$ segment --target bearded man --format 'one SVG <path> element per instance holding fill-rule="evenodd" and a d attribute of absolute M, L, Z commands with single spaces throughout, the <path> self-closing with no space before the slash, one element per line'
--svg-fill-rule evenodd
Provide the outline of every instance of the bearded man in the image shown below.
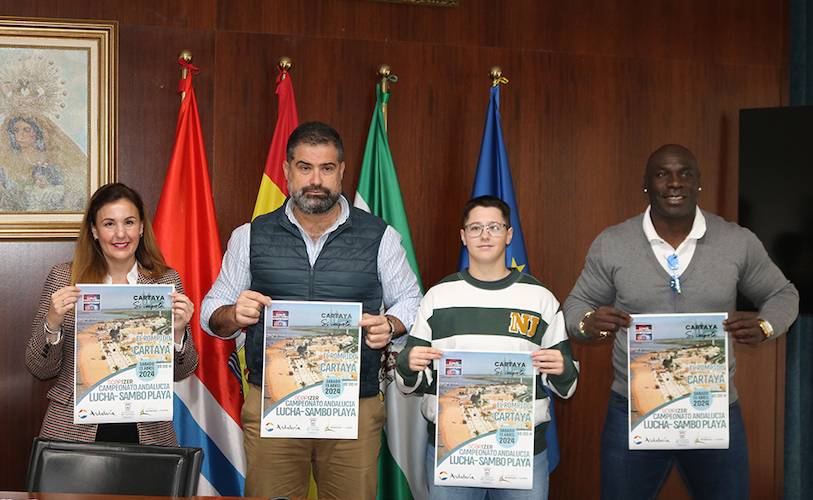
<path fill-rule="evenodd" d="M 273 498 L 279 496 L 306 497 L 310 469 L 314 472 L 320 498 L 375 500 L 377 485 L 377 462 L 386 409 L 379 395 L 379 373 L 383 348 L 394 338 L 405 334 L 413 322 L 421 296 L 416 277 L 410 268 L 397 231 L 381 219 L 351 206 L 342 193 L 342 180 L 345 169 L 342 140 L 335 130 L 323 123 L 311 122 L 298 126 L 288 139 L 284 170 L 290 196 L 280 208 L 234 230 L 229 241 L 219 277 L 203 301 L 200 325 L 213 336 L 230 339 L 245 329 L 249 388 L 241 413 L 247 462 L 246 496 Z M 262 439 L 260 435 L 264 333 L 264 310 L 274 300 L 292 300 L 362 302 L 363 311 L 358 426 L 358 439 Z"/>

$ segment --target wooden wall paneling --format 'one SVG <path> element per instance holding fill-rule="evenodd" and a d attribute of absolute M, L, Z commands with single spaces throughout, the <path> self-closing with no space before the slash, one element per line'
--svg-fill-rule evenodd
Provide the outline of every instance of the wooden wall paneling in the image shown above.
<path fill-rule="evenodd" d="M 643 168 L 647 154 L 660 144 L 673 141 L 687 144 L 698 153 L 704 173 L 704 183 L 711 193 L 703 205 L 719 213 L 716 185 L 723 169 L 722 161 L 732 168 L 735 158 L 720 159 L 720 145 L 736 140 L 735 127 L 721 128 L 715 125 L 722 117 L 735 115 L 744 102 L 771 102 L 778 86 L 775 72 L 769 68 L 750 68 L 732 67 L 710 73 L 705 66 L 682 63 L 633 61 L 621 61 L 604 58 L 578 58 L 554 55 L 554 61 L 545 72 L 545 91 L 559 98 L 550 114 L 556 120 L 541 120 L 564 134 L 547 143 L 545 134 L 535 130 L 534 117 L 511 116 L 512 100 L 518 99 L 533 112 L 538 109 L 528 92 L 510 93 L 512 89 L 527 87 L 521 76 L 514 76 L 503 94 L 503 121 L 515 180 L 522 179 L 517 188 L 528 246 L 533 257 L 541 249 L 542 265 L 534 268 L 561 298 L 567 294 L 581 267 L 586 247 L 598 231 L 642 210 L 647 203 L 641 191 Z M 585 371 L 574 401 L 561 404 L 560 435 L 564 432 L 563 454 L 573 449 L 583 451 L 583 426 L 574 430 L 578 436 L 572 436 L 566 426 L 589 412 L 601 407 L 596 401 L 605 401 L 611 375 L 607 349 L 578 346 L 576 355 L 581 357 Z M 554 474 L 552 493 L 557 498 L 590 498 L 588 491 L 567 488 L 591 488 L 579 483 L 558 484 Z M 609 161 L 617 151 L 612 138 L 625 134 L 625 127 L 637 132 L 622 149 L 635 152 L 627 161 Z M 533 137 L 540 150 L 534 158 L 515 155 L 517 142 L 529 137 Z M 573 262 L 573 245 L 568 245 L 568 228 L 579 233 L 583 245 L 578 262 Z M 603 412 L 589 420 L 595 440 L 589 448 L 597 451 Z M 582 477 L 577 470 L 568 469 L 574 462 L 566 457 L 562 466 L 566 472 L 557 477 Z M 560 206 L 542 202 L 554 198 L 560 190 L 568 193 Z M 760 441 L 751 448 L 772 447 L 773 439 L 763 439 L 756 435 L 751 440 Z M 594 232 L 585 230 L 595 218 L 596 213 L 601 220 Z M 665 499 L 684 489 L 674 482 L 676 490 L 665 489 Z M 549 165 L 550 169 L 541 173 L 530 170 L 540 163 Z M 775 458 L 772 448 L 762 455 L 771 463 Z M 755 417 L 772 430 L 776 422 Z M 766 361 L 761 357 L 753 361 L 755 368 Z M 759 81 L 764 91 L 756 90 L 753 80 Z M 634 116 L 625 116 L 625 107 L 631 108 Z M 723 191 L 730 191 L 736 183 L 728 183 Z M 753 470 L 758 472 L 764 464 L 754 464 Z M 757 475 L 755 482 L 770 485 Z M 763 491 L 755 493 L 755 498 L 764 498 Z M 750 360 L 740 360 L 740 366 L 747 366 Z M 595 485 L 598 479 L 596 466 L 593 473 Z M 776 379 L 770 371 L 768 385 Z M 543 73 L 536 68 L 529 74 L 536 75 Z M 571 226 L 560 224 L 575 218 Z M 569 147 L 557 158 L 556 151 Z"/>
<path fill-rule="evenodd" d="M 427 288 L 456 269 L 461 245 L 459 236 L 460 210 L 471 192 L 488 96 L 487 71 L 476 52 L 421 44 L 399 43 L 393 45 L 385 52 L 377 51 L 369 61 L 374 68 L 376 59 L 391 65 L 400 80 L 392 88 L 388 130 L 390 145 L 397 168 L 424 284 Z M 370 78 L 365 128 L 364 141 L 372 112 L 374 79 Z"/>
<path fill-rule="evenodd" d="M 348 167 L 344 188 L 353 193 L 369 119 L 375 70 L 379 62 L 389 62 L 401 79 L 394 87 L 390 110 L 390 141 L 405 196 L 423 276 L 428 286 L 455 268 L 459 245 L 456 237 L 457 211 L 470 192 L 487 100 L 488 81 L 484 73 L 492 61 L 501 63 L 512 80 L 502 93 L 503 123 L 533 267 L 563 299 L 577 276 L 587 246 L 598 231 L 642 210 L 646 202 L 640 191 L 644 159 L 653 148 L 668 141 L 683 142 L 698 152 L 709 188 L 709 206 L 716 210 L 719 145 L 732 139 L 733 131 L 716 126 L 720 116 L 736 114 L 737 106 L 728 104 L 724 91 L 732 103 L 768 100 L 777 84 L 771 70 L 733 67 L 721 70 L 690 63 L 527 53 L 523 51 L 434 46 L 393 42 L 383 49 L 370 41 L 334 40 L 329 48 L 317 40 L 288 37 L 229 34 L 259 54 L 267 54 L 269 68 L 282 53 L 298 61 L 294 79 L 302 119 L 320 118 L 334 124 L 345 137 Z M 578 346 L 585 368 L 583 383 L 574 401 L 561 404 L 564 450 L 584 450 L 585 436 L 594 438 L 588 449 L 597 451 L 603 411 L 611 374 L 608 347 Z M 595 482 L 577 485 L 589 491 L 552 490 L 563 498 L 584 498 L 595 492 Z M 242 155 L 243 142 L 218 143 L 217 154 Z M 575 470 L 566 469 L 578 461 L 566 455 L 559 477 L 572 477 L 584 463 L 581 456 Z M 245 156 L 254 156 L 254 176 L 259 176 L 266 146 Z M 590 421 L 590 432 L 571 422 L 583 420 L 585 414 L 600 415 Z M 251 135 L 231 133 L 228 140 L 252 142 Z M 748 83 L 755 79 L 768 90 L 761 95 Z M 240 202 L 248 214 L 253 203 L 253 195 Z M 248 88 L 271 95 L 271 85 Z M 262 142 L 268 143 L 272 120 L 268 121 Z M 332 78 L 336 87 L 324 88 L 323 79 Z M 224 73 L 233 74 L 235 68 L 218 66 Z M 219 194 L 229 197 L 218 182 Z M 217 178 L 229 182 L 225 173 Z"/>
<path fill-rule="evenodd" d="M 462 45 L 605 55 L 609 56 L 698 60 L 742 64 L 775 65 L 782 57 L 782 34 L 784 19 L 781 8 L 774 3 L 764 1 L 743 3 L 736 0 L 709 2 L 694 0 L 680 2 L 635 0 L 621 3 L 598 0 L 571 2 L 564 0 L 526 1 L 460 0 L 458 7 L 444 8 L 373 2 L 366 0 L 244 0 L 240 2 L 218 2 L 218 29 L 343 39 L 366 39 L 379 42 L 408 41 L 454 46 Z"/>
<path fill-rule="evenodd" d="M 249 221 L 252 215 L 261 178 L 277 115 L 277 98 L 275 94 L 276 63 L 282 55 L 293 56 L 287 52 L 276 52 L 264 43 L 269 36 L 245 33 L 218 32 L 215 57 L 216 63 L 211 69 L 217 82 L 214 95 L 214 113 L 217 118 L 214 124 L 214 148 L 212 180 L 220 234 L 224 249 L 231 231 L 242 223 Z M 298 85 L 300 61 L 293 57 L 294 65 L 291 72 L 295 94 L 300 102 L 302 98 Z"/>
<path fill-rule="evenodd" d="M 213 23 L 213 2 L 190 2 L 163 5 L 126 2 L 40 2 L 0 5 L 0 10 L 5 15 L 49 17 L 112 19 L 119 20 L 118 179 L 136 188 L 143 196 L 149 213 L 153 213 L 160 193 L 174 138 L 179 102 L 176 91 L 179 74 L 176 58 L 182 48 L 189 47 L 196 52 L 196 62 L 208 61 L 213 66 L 213 31 L 191 31 L 180 27 L 188 24 L 200 26 Z M 53 264 L 71 260 L 74 242 L 70 240 L 55 242 L 0 242 L 0 281 L 3 285 L 0 319 L 10 333 L 2 342 L 2 351 L 8 359 L 0 369 L 0 400 L 9 409 L 0 420 L 0 441 L 4 448 L 15 452 L 4 456 L 0 470 L 0 489 L 19 490 L 23 488 L 31 439 L 38 433 L 47 405 L 46 392 L 51 382 L 40 382 L 28 373 L 23 363 L 25 347 L 44 279 Z M 213 79 L 202 76 L 196 80 L 204 131 L 210 149 Z"/>
<path fill-rule="evenodd" d="M 119 98 L 119 144 L 118 179 L 139 191 L 152 218 L 155 213 L 173 148 L 180 103 L 178 88 L 180 69 L 177 59 L 182 49 L 190 49 L 193 55 L 192 63 L 202 70 L 192 78 L 197 98 L 202 130 L 211 172 L 212 166 L 214 106 L 213 102 L 215 67 L 213 31 L 193 31 L 150 26 L 122 25 L 120 29 Z"/>
<path fill-rule="evenodd" d="M 375 70 L 388 62 L 401 80 L 393 86 L 389 109 L 389 134 L 424 284 L 430 286 L 457 267 L 459 212 L 471 191 L 488 100 L 488 67 L 499 63 L 511 81 L 502 91 L 502 121 L 532 270 L 563 300 L 577 278 L 590 242 L 603 229 L 641 211 L 646 203 L 640 189 L 645 157 L 662 142 L 680 142 L 696 151 L 703 173 L 703 207 L 733 219 L 736 215 L 738 109 L 780 104 L 787 63 L 784 51 L 785 10 L 770 2 L 634 2 L 621 8 L 609 2 L 521 1 L 497 3 L 481 0 L 461 0 L 458 8 L 446 9 L 380 3 L 361 0 L 156 2 L 47 1 L 21 4 L 0 0 L 0 13 L 16 15 L 112 18 L 120 22 L 119 177 L 141 191 L 152 211 L 157 203 L 173 141 L 178 108 L 176 55 L 181 48 L 191 48 L 202 71 L 195 81 L 223 244 L 233 228 L 250 219 L 276 116 L 276 60 L 284 54 L 294 59 L 293 80 L 301 120 L 321 119 L 335 126 L 345 140 L 347 168 L 343 189 L 353 196 L 374 101 Z M 14 282 L 23 270 L 27 279 L 10 295 L 4 288 L 0 320 L 20 335 L 1 342 L 9 360 L 0 371 L 0 401 L 12 406 L 27 398 L 24 411 L 4 415 L 0 441 L 26 451 L 44 413 L 46 384 L 35 382 L 22 365 L 22 354 L 42 282 L 51 264 L 71 258 L 71 242 L 4 242 L 0 244 L 0 280 Z M 551 499 L 597 498 L 598 493 L 599 443 L 612 373 L 609 344 L 576 344 L 573 351 L 582 363 L 581 386 L 572 400 L 556 403 L 563 462 L 551 478 Z M 784 366 L 779 343 L 754 350 L 738 350 L 738 380 L 751 450 L 752 498 L 774 498 L 781 489 L 781 381 L 775 374 Z M 26 463 L 21 454 L 0 471 L 0 488 L 20 489 Z M 660 498 L 688 498 L 680 482 L 672 477 Z"/>
<path fill-rule="evenodd" d="M 599 499 L 600 441 L 613 375 L 611 363 L 611 343 L 590 343 L 572 342 L 574 358 L 580 361 L 580 378 L 576 396 L 564 401 L 557 399 L 554 404 L 557 418 L 557 426 L 561 459 L 560 465 L 550 478 L 550 499 Z"/>
<path fill-rule="evenodd" d="M 7 241 L 0 244 L 0 320 L 4 326 L 4 333 L 0 338 L 0 404 L 4 409 L 0 414 L 0 444 L 5 451 L 0 458 L 0 488 L 7 490 L 19 490 L 23 487 L 27 465 L 27 459 L 33 436 L 38 434 L 47 405 L 45 395 L 51 384 L 47 382 L 40 382 L 29 373 L 24 364 L 25 351 L 31 330 L 31 324 L 42 290 L 42 286 L 52 265 L 70 260 L 73 244 L 68 242 L 39 242 Z"/>
<path fill-rule="evenodd" d="M 717 148 L 720 154 L 712 160 L 719 162 L 722 170 L 719 174 L 719 184 L 716 189 L 721 193 L 718 199 L 717 208 L 719 214 L 730 220 L 737 220 L 739 199 L 737 187 L 739 183 L 739 110 L 745 108 L 766 107 L 783 105 L 782 97 L 787 91 L 784 80 L 782 67 L 776 66 L 754 67 L 743 73 L 731 73 L 725 78 L 717 79 L 715 93 L 719 95 L 725 109 L 729 110 L 724 115 L 716 117 L 719 128 L 725 131 L 726 140 L 708 146 Z M 730 185 L 731 189 L 724 189 Z"/>
<path fill-rule="evenodd" d="M 777 483 L 782 484 L 783 480 L 782 476 L 777 477 L 775 465 L 776 461 L 783 461 L 781 449 L 777 450 L 776 437 L 776 429 L 784 429 L 784 411 L 778 419 L 777 410 L 778 403 L 784 405 L 784 398 L 777 395 L 777 387 L 783 387 L 784 371 L 779 372 L 778 358 L 780 342 L 771 342 L 754 347 L 735 345 L 737 368 L 735 376 L 735 384 L 741 396 L 740 402 L 748 440 L 749 464 L 752 498 L 774 498 Z M 781 351 L 783 360 L 785 350 Z"/>
<path fill-rule="evenodd" d="M 615 62 L 597 59 L 586 75 L 602 75 L 604 81 L 576 90 L 590 106 L 602 107 L 596 96 L 603 92 L 595 86 L 618 86 L 625 89 L 616 101 L 620 108 L 611 111 L 611 115 L 623 117 L 621 123 L 599 120 L 603 125 L 584 136 L 583 145 L 590 151 L 602 145 L 600 138 L 610 132 L 601 128 L 622 126 L 616 134 L 624 143 L 621 148 L 628 158 L 606 164 L 604 158 L 613 158 L 613 147 L 582 160 L 580 151 L 564 151 L 562 161 L 577 161 L 579 188 L 571 193 L 577 200 L 568 208 L 578 214 L 575 228 L 581 228 L 579 239 L 585 241 L 578 251 L 581 260 L 560 277 L 546 276 L 545 281 L 572 283 L 582 263 L 586 247 L 598 231 L 642 210 L 646 203 L 640 191 L 643 165 L 650 150 L 662 143 L 674 141 L 686 144 L 696 151 L 704 173 L 704 206 L 720 213 L 716 186 L 722 170 L 719 145 L 736 141 L 735 127 L 723 128 L 715 125 L 721 118 L 736 116 L 737 110 L 747 102 L 772 103 L 780 82 L 771 68 L 726 67 L 710 73 L 704 67 L 681 63 L 635 61 L 634 71 L 629 72 L 626 61 Z M 604 404 L 611 374 L 608 354 L 598 347 L 578 345 L 575 352 L 582 362 L 584 370 L 575 399 L 559 406 L 564 410 L 558 414 L 565 423 L 559 435 L 563 442 L 563 455 L 573 449 L 598 451 L 603 416 L 584 418 L 585 414 L 599 410 Z M 777 373 L 772 363 L 772 350 L 768 350 L 751 359 L 737 359 L 741 372 L 739 386 L 743 395 L 746 420 L 773 430 L 776 424 L 773 415 L 763 417 L 752 404 L 778 401 L 762 390 L 752 390 L 753 382 L 750 377 L 768 377 L 767 386 L 776 382 Z M 762 437 L 749 426 L 753 498 L 772 498 L 771 486 L 782 478 L 766 477 L 762 468 L 774 470 L 775 451 L 773 438 Z M 562 471 L 553 475 L 551 492 L 554 498 L 591 498 L 598 492 L 588 485 L 598 483 L 598 466 L 591 470 L 592 481 L 586 483 L 572 482 L 567 478 L 584 477 L 584 465 L 565 456 Z M 561 119 L 556 125 L 567 130 L 579 130 L 568 123 L 571 117 L 581 117 L 583 104 L 574 106 L 565 99 L 564 110 L 552 113 Z M 660 498 L 685 498 L 684 488 L 678 481 L 670 480 Z M 550 71 L 549 83 L 555 96 L 567 95 L 567 90 L 557 87 L 556 73 L 567 75 L 570 70 Z M 601 221 L 595 231 L 585 229 L 596 219 L 590 212 L 598 210 L 611 221 Z M 543 257 L 548 262 L 567 262 L 566 252 L 562 251 Z M 583 425 L 590 426 L 589 434 L 595 440 L 584 448 Z M 580 422 L 575 437 L 566 426 L 575 422 Z M 725 158 L 727 166 L 736 170 L 736 158 Z M 577 460 L 598 462 L 599 458 L 581 455 Z M 735 180 L 719 190 L 731 193 Z M 555 236 L 541 243 L 543 249 L 555 240 Z M 596 398 L 595 385 L 601 387 Z M 626 134 L 627 129 L 635 131 L 633 135 Z M 536 200 L 548 197 L 543 193 Z M 627 211 L 624 215 L 612 212 Z"/>
<path fill-rule="evenodd" d="M 401 79 L 393 87 L 389 110 L 390 143 L 405 198 L 421 269 L 428 285 L 456 268 L 459 240 L 457 233 L 459 209 L 470 194 L 488 95 L 487 67 L 476 64 L 477 79 L 481 84 L 477 90 L 469 89 L 472 78 L 459 78 L 438 55 L 444 49 L 420 44 L 396 44 L 384 47 L 368 42 L 334 40 L 329 47 L 318 40 L 230 33 L 222 36 L 224 43 L 239 46 L 239 52 L 266 62 L 268 75 L 279 55 L 289 55 L 295 63 L 292 73 L 300 120 L 323 120 L 334 126 L 343 137 L 347 167 L 343 187 L 352 198 L 354 194 L 373 107 L 377 68 L 383 62 L 389 63 Z M 233 196 L 247 185 L 257 186 L 277 114 L 272 78 L 260 76 L 257 83 L 236 84 L 249 72 L 240 62 L 218 64 L 218 71 L 234 76 L 230 81 L 218 86 L 217 110 L 229 108 L 229 103 L 243 99 L 258 102 L 256 115 L 238 118 L 219 112 L 216 137 L 216 197 L 222 232 L 226 234 L 249 218 L 254 202 L 254 192 L 247 199 Z M 467 105 L 472 92 L 478 94 L 478 106 Z M 234 126 L 237 119 L 246 124 L 245 130 Z M 451 219 L 446 200 L 453 199 Z M 468 137 L 448 141 L 464 131 Z"/>
<path fill-rule="evenodd" d="M 522 57 L 519 61 L 521 72 L 507 67 L 503 70 L 512 78 L 506 93 L 506 108 L 503 114 L 507 141 L 529 145 L 512 155 L 512 168 L 525 181 L 517 183 L 519 202 L 524 204 L 523 225 L 532 259 L 533 271 L 552 289 L 559 300 L 563 302 L 583 265 L 583 254 L 575 248 L 586 248 L 595 236 L 587 228 L 615 222 L 615 207 L 619 205 L 618 186 L 624 183 L 623 167 L 607 158 L 614 153 L 617 116 L 618 72 L 612 70 L 612 62 L 601 58 L 567 54 L 550 54 L 535 58 Z M 560 468 L 551 478 L 551 498 L 597 498 L 599 464 L 598 444 L 612 377 L 610 345 L 574 343 L 574 356 L 581 362 L 582 372 L 576 396 L 570 400 L 555 402 L 562 460 Z M 538 58 L 543 64 L 531 65 Z M 534 95 L 541 101 L 534 106 Z M 574 476 L 585 480 L 573 481 Z"/>
<path fill-rule="evenodd" d="M 24 2 L 18 2 L 7 0 L 0 0 L 0 15 L 50 18 L 118 20 L 122 25 L 147 25 L 172 27 L 182 29 L 214 29 L 217 0 L 177 0 L 169 2 L 143 0 L 139 1 L 123 0 L 55 0 Z"/>
<path fill-rule="evenodd" d="M 459 233 L 461 208 L 470 196 L 478 159 L 489 95 L 490 81 L 488 74 L 491 60 L 497 59 L 490 49 L 454 48 L 411 44 L 398 44 L 399 49 L 393 54 L 398 65 L 400 81 L 393 89 L 393 98 L 398 100 L 397 120 L 391 117 L 390 143 L 398 165 L 403 191 L 411 194 L 405 198 L 425 286 L 429 287 L 445 276 L 457 270 L 461 244 Z"/>

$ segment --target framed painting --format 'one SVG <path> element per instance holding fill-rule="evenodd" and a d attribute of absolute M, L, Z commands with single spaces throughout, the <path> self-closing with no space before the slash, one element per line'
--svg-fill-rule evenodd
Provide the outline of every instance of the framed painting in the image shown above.
<path fill-rule="evenodd" d="M 99 186 L 116 180 L 116 118 L 117 22 L 6 18 L 0 17 L 0 238 L 10 239 L 51 238 L 71 238 L 77 235 L 87 200 Z"/>

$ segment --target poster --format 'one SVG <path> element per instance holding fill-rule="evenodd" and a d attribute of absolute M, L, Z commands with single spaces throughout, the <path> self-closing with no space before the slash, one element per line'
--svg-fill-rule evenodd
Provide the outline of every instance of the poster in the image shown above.
<path fill-rule="evenodd" d="M 531 489 L 533 480 L 535 373 L 529 353 L 457 351 L 446 350 L 438 364 L 437 397 L 436 453 L 434 484 L 442 486 L 460 486 L 519 489 Z"/>
<path fill-rule="evenodd" d="M 668 314 L 632 315 L 633 320 L 628 336 L 629 449 L 658 449 L 727 448 L 729 440 L 728 423 L 728 340 L 722 324 L 727 317 L 727 313 L 706 313 L 702 314 Z"/>
<path fill-rule="evenodd" d="M 261 437 L 357 439 L 358 422 L 361 329 L 358 325 L 361 318 L 361 303 L 340 302 L 273 301 L 266 309 L 264 328 L 265 333 Z"/>
<path fill-rule="evenodd" d="M 128 422 L 167 421 L 173 419 L 173 323 L 171 294 L 174 290 L 174 285 L 117 285 L 79 284 L 80 294 L 75 310 L 74 363 L 75 402 L 74 407 L 74 424 Z"/>

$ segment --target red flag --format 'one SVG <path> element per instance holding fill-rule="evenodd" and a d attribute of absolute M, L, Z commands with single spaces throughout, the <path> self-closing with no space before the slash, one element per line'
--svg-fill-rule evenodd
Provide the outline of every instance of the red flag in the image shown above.
<path fill-rule="evenodd" d="M 199 69 L 180 59 L 179 63 L 187 70 L 179 85 L 179 90 L 184 96 L 180 108 L 173 151 L 155 217 L 154 230 L 167 264 L 179 272 L 187 295 L 194 304 L 195 310 L 190 325 L 195 345 L 199 353 L 199 366 L 192 377 L 176 384 L 175 425 L 180 444 L 204 448 L 203 476 L 222 495 L 241 495 L 245 470 L 240 425 L 241 394 L 238 381 L 229 370 L 228 359 L 235 346 L 234 341 L 224 341 L 210 336 L 200 328 L 199 317 L 202 301 L 219 273 L 222 255 L 205 150 L 192 78 Z"/>
<path fill-rule="evenodd" d="M 253 214 L 252 220 L 258 216 L 272 211 L 281 206 L 288 194 L 287 184 L 283 171 L 283 162 L 286 158 L 286 149 L 289 136 L 298 125 L 298 117 L 294 93 L 290 75 L 287 70 L 281 69 L 276 81 L 276 93 L 278 97 L 278 116 L 267 158 L 264 171 Z"/>

